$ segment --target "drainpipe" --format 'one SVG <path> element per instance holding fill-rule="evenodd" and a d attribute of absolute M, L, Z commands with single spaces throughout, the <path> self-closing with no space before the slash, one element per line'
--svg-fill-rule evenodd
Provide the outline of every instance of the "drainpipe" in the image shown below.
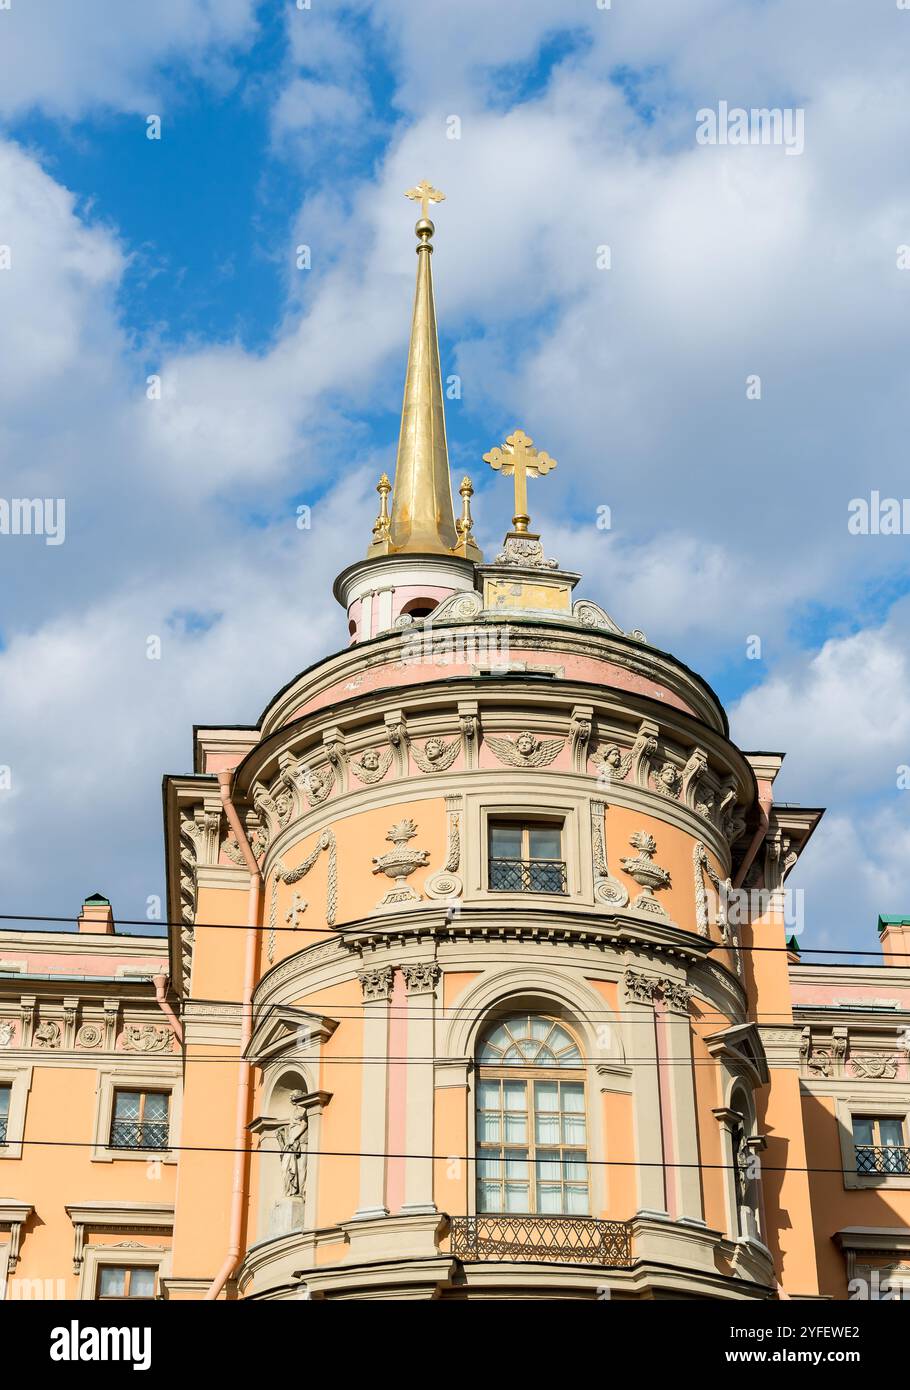
<path fill-rule="evenodd" d="M 183 1042 L 183 1032 L 179 1021 L 166 996 L 166 991 L 169 977 L 165 974 L 155 974 L 153 978 L 156 995 L 156 1000 L 166 1017 L 172 1032 L 178 1043 L 182 1046 Z"/>
<path fill-rule="evenodd" d="M 231 796 L 232 771 L 224 770 L 219 773 L 220 792 L 225 813 L 250 872 L 243 992 L 241 1003 L 241 1036 L 237 1081 L 233 1176 L 230 1213 L 229 1245 L 222 1264 L 204 1297 L 205 1301 L 215 1300 L 234 1271 L 240 1258 L 248 1140 L 247 1129 L 252 1068 L 245 1055 L 252 1033 L 252 998 L 256 980 L 258 945 L 257 933 L 262 879 L 260 869 Z"/>
<path fill-rule="evenodd" d="M 768 830 L 770 821 L 770 814 L 773 803 L 773 793 L 771 780 L 758 780 L 758 806 L 760 818 L 760 822 L 737 873 L 733 886 L 734 889 L 739 889 L 742 885 Z"/>

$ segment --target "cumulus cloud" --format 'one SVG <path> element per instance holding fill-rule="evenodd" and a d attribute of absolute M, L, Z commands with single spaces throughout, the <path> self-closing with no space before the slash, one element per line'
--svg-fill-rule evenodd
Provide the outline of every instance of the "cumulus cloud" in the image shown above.
<path fill-rule="evenodd" d="M 254 27 L 255 0 L 156 0 L 154 6 L 123 4 L 118 0 L 42 0 L 41 5 L 16 2 L 0 18 L 0 115 L 10 117 L 37 110 L 59 118 L 75 119 L 98 107 L 145 114 L 154 111 L 167 87 L 161 71 L 168 63 L 184 61 L 200 80 L 227 74 L 223 65 L 232 47 L 250 40 Z"/>

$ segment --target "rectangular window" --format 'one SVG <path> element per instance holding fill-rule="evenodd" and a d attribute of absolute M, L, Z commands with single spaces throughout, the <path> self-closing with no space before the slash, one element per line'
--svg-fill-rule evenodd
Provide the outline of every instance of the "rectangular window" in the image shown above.
<path fill-rule="evenodd" d="M 898 1117 L 854 1116 L 853 1121 L 853 1133 L 857 1173 L 870 1175 L 883 1174 L 910 1175 L 910 1149 L 906 1144 L 904 1121 Z"/>
<path fill-rule="evenodd" d="M 0 1086 L 0 1144 L 5 1144 L 7 1140 L 7 1133 L 11 1094 L 11 1087 L 8 1085 L 4 1086 Z"/>
<path fill-rule="evenodd" d="M 97 1299 L 102 1300 L 115 1300 L 122 1299 L 149 1300 L 155 1297 L 157 1270 L 152 1267 L 99 1266 Z"/>
<path fill-rule="evenodd" d="M 169 1132 L 169 1093 L 117 1090 L 115 1094 L 111 1128 L 110 1147 L 115 1148 L 162 1150 L 168 1148 Z"/>
<path fill-rule="evenodd" d="M 549 893 L 566 893 L 566 867 L 563 857 L 563 827 L 561 823 L 502 821 L 491 821 L 489 829 L 489 883 L 491 891 Z"/>
<path fill-rule="evenodd" d="M 483 1079 L 478 1084 L 477 1135 L 477 1196 L 479 1212 L 586 1215 L 588 1210 L 584 1084 L 551 1079 L 533 1080 L 515 1079 Z"/>

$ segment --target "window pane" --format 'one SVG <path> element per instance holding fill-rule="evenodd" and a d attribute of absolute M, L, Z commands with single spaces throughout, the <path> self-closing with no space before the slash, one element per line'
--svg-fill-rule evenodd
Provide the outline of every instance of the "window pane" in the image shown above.
<path fill-rule="evenodd" d="M 587 1170 L 586 1157 L 585 1153 L 579 1153 L 565 1159 L 563 1166 L 563 1175 L 565 1182 L 569 1182 L 587 1184 Z"/>
<path fill-rule="evenodd" d="M 166 1093 L 150 1093 L 146 1095 L 144 1118 L 146 1122 L 166 1122 L 168 1117 L 168 1102 L 169 1098 Z"/>
<path fill-rule="evenodd" d="M 537 1210 L 543 1214 L 562 1213 L 562 1196 L 560 1187 L 539 1184 L 537 1195 Z"/>
<path fill-rule="evenodd" d="M 134 1268 L 131 1273 L 130 1284 L 130 1297 L 153 1298 L 155 1291 L 155 1270 L 151 1268 Z"/>
<path fill-rule="evenodd" d="M 528 1184 L 507 1183 L 505 1187 L 505 1211 L 512 1213 L 523 1213 L 529 1210 Z"/>
<path fill-rule="evenodd" d="M 537 1016 L 534 1016 L 529 1019 L 529 1030 L 530 1036 L 541 1042 L 545 1041 L 552 1032 L 557 1032 L 560 1030 L 554 1030 L 552 1022 L 548 1019 Z"/>
<path fill-rule="evenodd" d="M 478 1186 L 477 1199 L 479 1212 L 496 1212 L 500 1209 L 501 1201 L 500 1184 L 492 1182 L 480 1182 Z"/>
<path fill-rule="evenodd" d="M 511 1042 L 511 1036 L 505 1024 L 501 1024 L 491 1031 L 486 1040 L 487 1044 L 501 1051 L 509 1046 Z"/>
<path fill-rule="evenodd" d="M 113 1267 L 100 1267 L 99 1294 L 105 1297 L 126 1297 L 126 1269 Z"/>
<path fill-rule="evenodd" d="M 588 1215 L 588 1199 L 586 1187 L 573 1186 L 566 1189 L 565 1197 L 566 1207 L 566 1213 L 574 1215 Z"/>
<path fill-rule="evenodd" d="M 548 1111 L 555 1112 L 559 1111 L 558 1090 L 558 1083 L 554 1081 L 537 1081 L 535 1085 L 535 1106 L 538 1111 Z"/>
<path fill-rule="evenodd" d="M 584 1089 L 581 1083 L 561 1082 L 560 1091 L 563 1111 L 584 1115 Z"/>
<path fill-rule="evenodd" d="M 584 1116 L 567 1115 L 563 1117 L 562 1136 L 562 1142 L 568 1145 L 577 1146 L 582 1146 L 586 1143 L 585 1124 Z"/>
<path fill-rule="evenodd" d="M 561 1165 L 557 1154 L 545 1157 L 539 1157 L 537 1163 L 537 1175 L 538 1183 L 559 1184 L 561 1177 Z"/>
<path fill-rule="evenodd" d="M 481 1080 L 478 1089 L 478 1107 L 483 1110 L 500 1110 L 500 1082 L 492 1080 Z"/>
<path fill-rule="evenodd" d="M 529 858 L 534 859 L 546 859 L 561 860 L 562 856 L 561 847 L 561 831 L 555 827 L 529 827 Z"/>
<path fill-rule="evenodd" d="M 11 1091 L 11 1087 L 0 1087 L 0 1117 L 8 1117 Z"/>
<path fill-rule="evenodd" d="M 477 1119 L 477 1141 L 483 1143 L 498 1142 L 501 1138 L 501 1120 L 499 1112 L 478 1112 Z"/>
<path fill-rule="evenodd" d="M 900 1119 L 883 1119 L 879 1122 L 881 1138 L 881 1145 L 886 1146 L 895 1146 L 899 1147 L 903 1145 L 903 1127 Z"/>
<path fill-rule="evenodd" d="M 115 1091 L 114 1118 L 118 1120 L 135 1120 L 139 1118 L 141 1107 L 141 1096 L 139 1092 L 123 1091 Z"/>
<path fill-rule="evenodd" d="M 503 1083 L 504 1103 L 503 1108 L 508 1111 L 516 1111 L 527 1112 L 527 1090 L 525 1081 L 506 1081 Z"/>
<path fill-rule="evenodd" d="M 523 1145 L 527 1143 L 527 1118 L 525 1114 L 507 1114 L 505 1118 L 505 1141 L 512 1143 L 518 1143 Z"/>
<path fill-rule="evenodd" d="M 505 1170 L 506 1178 L 510 1180 L 522 1180 L 527 1183 L 528 1175 L 527 1150 L 505 1150 Z"/>
<path fill-rule="evenodd" d="M 853 1122 L 853 1128 L 854 1140 L 855 1144 L 869 1145 L 873 1144 L 874 1140 L 873 1133 L 873 1119 L 867 1118 L 854 1117 Z"/>
<path fill-rule="evenodd" d="M 482 1157 L 478 1157 L 477 1167 L 478 1175 L 483 1179 L 488 1181 L 497 1180 L 502 1177 L 501 1168 L 501 1158 L 499 1154 L 494 1155 L 485 1155 Z"/>
<path fill-rule="evenodd" d="M 535 1125 L 535 1137 L 538 1144 L 557 1145 L 560 1139 L 558 1115 L 537 1114 Z"/>
<path fill-rule="evenodd" d="M 522 855 L 522 831 L 520 825 L 490 825 L 490 848 L 491 858 L 521 859 Z"/>

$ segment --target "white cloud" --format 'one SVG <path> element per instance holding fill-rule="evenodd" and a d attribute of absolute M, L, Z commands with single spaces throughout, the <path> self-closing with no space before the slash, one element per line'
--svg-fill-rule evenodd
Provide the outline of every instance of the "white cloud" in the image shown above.
<path fill-rule="evenodd" d="M 0 115 L 15 116 L 38 109 L 56 117 L 75 119 L 96 106 L 146 114 L 156 111 L 167 88 L 160 70 L 170 62 L 184 60 L 200 80 L 210 80 L 227 71 L 220 67 L 232 46 L 248 41 L 253 33 L 254 0 L 157 0 L 153 6 L 119 0 L 43 0 L 41 4 L 16 1 L 0 16 Z"/>

